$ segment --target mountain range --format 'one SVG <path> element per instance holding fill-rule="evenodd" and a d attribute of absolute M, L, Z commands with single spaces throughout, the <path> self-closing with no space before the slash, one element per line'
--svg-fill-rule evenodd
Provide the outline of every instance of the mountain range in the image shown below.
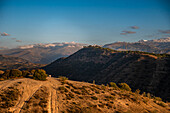
<path fill-rule="evenodd" d="M 0 54 L 7 55 L 11 56 L 16 57 L 22 58 L 34 63 L 48 64 L 54 61 L 59 58 L 64 57 L 66 57 L 72 54 L 85 46 L 89 45 L 88 44 L 84 44 L 72 42 L 65 42 L 61 43 L 57 43 L 39 44 L 28 45 L 17 47 L 18 48 L 0 50 Z M 124 51 L 128 50 L 135 51 L 142 51 L 147 52 L 160 54 L 165 53 L 170 54 L 170 37 L 166 37 L 168 38 L 164 38 L 152 40 L 141 40 L 137 42 L 117 42 L 103 45 L 102 47 L 106 48 L 110 48 L 115 50 Z"/>
<path fill-rule="evenodd" d="M 61 58 L 44 67 L 48 74 L 50 74 L 56 77 L 61 76 L 66 76 L 71 79 L 73 80 L 82 81 L 92 82 L 94 79 L 97 84 L 106 84 L 112 81 L 116 83 L 124 82 L 128 84 L 132 87 L 133 90 L 140 89 L 143 93 L 144 91 L 149 92 L 166 100 L 170 100 L 169 96 L 170 94 L 170 86 L 169 82 L 170 78 L 170 55 L 166 54 L 162 55 L 143 52 L 133 51 L 118 51 L 106 48 L 103 48 L 99 46 L 88 46 L 69 56 L 70 57 Z"/>
<path fill-rule="evenodd" d="M 0 50 L 0 54 L 8 55 L 10 56 L 22 58 L 34 63 L 48 64 L 49 63 L 61 57 L 67 56 L 70 55 L 75 52 L 82 48 L 82 47 L 87 45 L 88 44 L 84 44 L 72 42 L 66 42 L 62 43 L 57 43 L 41 44 L 35 44 L 31 45 L 21 46 L 17 48 L 11 49 Z"/>
<path fill-rule="evenodd" d="M 33 63 L 21 58 L 8 56 L 6 55 L 0 55 L 0 70 L 4 70 L 17 69 L 24 69 L 35 68 L 39 68 L 44 66 L 46 65 L 41 64 L 37 64 Z"/>
<path fill-rule="evenodd" d="M 170 37 L 168 37 L 166 38 L 157 39 L 151 40 L 141 40 L 137 42 L 117 42 L 104 45 L 103 47 L 107 48 L 111 48 L 111 49 L 123 51 L 127 50 L 136 51 L 141 51 L 148 52 L 152 53 L 161 54 L 165 53 L 170 54 Z"/>

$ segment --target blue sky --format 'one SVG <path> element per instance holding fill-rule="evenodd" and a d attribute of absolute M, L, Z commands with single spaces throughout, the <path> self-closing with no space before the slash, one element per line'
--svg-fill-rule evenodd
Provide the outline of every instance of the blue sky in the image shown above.
<path fill-rule="evenodd" d="M 113 42 L 118 41 L 125 41 L 132 42 L 137 41 L 141 39 L 155 39 L 165 37 L 170 33 L 165 31 L 170 30 L 170 13 L 169 4 L 168 0 L 0 0 L 0 31 L 2 35 L 3 35 L 3 32 L 10 34 L 9 36 L 1 36 L 0 39 L 0 47 L 14 47 L 22 45 L 37 43 L 69 42 L 73 41 L 81 43 L 96 44 L 104 44 Z M 131 26 L 140 27 L 136 29 L 132 29 Z M 164 30 L 165 32 L 159 32 Z"/>

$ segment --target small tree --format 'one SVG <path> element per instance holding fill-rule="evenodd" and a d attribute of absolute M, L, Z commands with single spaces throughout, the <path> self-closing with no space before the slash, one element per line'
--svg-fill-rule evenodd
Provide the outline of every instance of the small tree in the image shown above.
<path fill-rule="evenodd" d="M 136 94 L 140 94 L 140 90 L 138 88 L 135 92 Z"/>
<path fill-rule="evenodd" d="M 117 89 L 118 89 L 118 86 L 115 84 L 117 83 L 111 82 L 110 81 L 109 86 L 114 88 Z"/>
<path fill-rule="evenodd" d="M 1 78 L 5 79 L 9 79 L 10 74 L 10 70 L 7 70 L 3 73 Z"/>
<path fill-rule="evenodd" d="M 28 75 L 32 74 L 27 70 L 23 70 L 22 73 L 23 78 L 24 77 L 28 77 Z"/>
<path fill-rule="evenodd" d="M 37 69 L 37 71 L 36 69 L 33 75 L 33 78 L 36 80 L 46 80 L 47 75 L 45 70 L 41 69 Z"/>
<path fill-rule="evenodd" d="M 131 91 L 131 89 L 128 84 L 124 83 L 119 83 L 120 89 L 127 90 L 127 91 Z"/>
<path fill-rule="evenodd" d="M 21 77 L 22 75 L 22 71 L 21 71 L 17 69 L 12 69 L 10 72 L 10 77 L 14 78 L 13 77 L 15 78 L 16 77 Z"/>
<path fill-rule="evenodd" d="M 34 74 L 35 70 L 36 69 L 32 69 L 31 72 L 32 76 Z"/>

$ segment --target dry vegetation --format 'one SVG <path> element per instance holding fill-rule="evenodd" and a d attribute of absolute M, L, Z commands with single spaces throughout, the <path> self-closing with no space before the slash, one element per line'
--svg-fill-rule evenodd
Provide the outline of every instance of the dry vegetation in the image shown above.
<path fill-rule="evenodd" d="M 48 113 L 48 107 L 47 109 L 48 103 L 48 97 L 49 95 L 47 87 L 43 86 L 38 90 L 37 91 L 27 102 L 26 100 L 26 103 L 23 107 L 22 109 L 24 110 L 21 112 L 26 113 L 28 113 L 30 111 L 37 113 L 41 112 L 46 113 Z"/>
<path fill-rule="evenodd" d="M 163 102 L 160 97 L 154 97 L 149 94 L 143 93 L 141 96 L 140 90 L 136 90 L 136 92 L 131 92 L 125 84 L 121 84 L 117 85 L 113 83 L 108 84 L 107 86 L 103 85 L 99 85 L 83 82 L 79 82 L 68 80 L 64 76 L 59 78 L 47 78 L 47 81 L 39 81 L 26 78 L 22 79 L 13 80 L 13 81 L 8 80 L 0 82 L 0 106 L 1 112 L 8 112 L 10 111 L 16 113 L 45 113 L 49 112 L 54 113 L 140 113 L 166 113 L 170 112 L 170 108 L 168 103 Z M 4 87 L 5 84 L 9 84 L 8 86 Z"/>

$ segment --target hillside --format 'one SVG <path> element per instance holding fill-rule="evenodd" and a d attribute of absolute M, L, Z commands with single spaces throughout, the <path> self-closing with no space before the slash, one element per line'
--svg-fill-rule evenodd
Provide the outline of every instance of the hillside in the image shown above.
<path fill-rule="evenodd" d="M 35 68 L 39 68 L 43 66 L 44 66 L 46 65 L 39 64 L 35 64 L 28 61 L 24 59 L 16 57 L 13 57 L 5 55 L 0 55 L 0 70 L 5 70 L 10 69 L 8 70 L 13 69 L 22 69 Z"/>
<path fill-rule="evenodd" d="M 87 47 L 82 49 L 68 57 L 59 59 L 43 68 L 47 71 L 47 73 L 57 77 L 62 75 L 63 76 L 67 76 L 69 79 L 81 81 L 86 81 L 91 82 L 95 80 L 97 84 L 106 84 L 112 81 L 117 83 L 124 82 L 128 84 L 132 87 L 133 90 L 139 89 L 143 92 L 144 91 L 149 92 L 166 100 L 170 101 L 169 94 L 170 96 L 170 86 L 169 82 L 170 78 L 170 58 L 167 54 L 167 57 L 161 57 L 161 55 L 157 55 L 141 52 L 124 51 L 124 52 L 103 48 L 97 46 L 93 47 L 94 46 L 89 46 Z"/>
<path fill-rule="evenodd" d="M 161 99 L 156 97 L 151 99 L 149 95 L 146 96 L 145 94 L 141 95 L 137 92 L 127 91 L 121 88 L 110 87 L 102 85 L 97 85 L 83 82 L 79 82 L 67 80 L 65 81 L 61 79 L 57 78 L 48 78 L 47 81 L 39 81 L 26 78 L 22 78 L 24 79 L 19 79 L 0 81 L 0 106 L 1 112 L 26 113 L 30 112 L 33 113 L 48 113 L 46 112 L 53 113 L 137 113 L 135 112 L 142 113 L 153 113 L 157 112 L 162 113 L 168 113 L 170 109 L 169 103 L 165 103 L 160 100 Z"/>
<path fill-rule="evenodd" d="M 86 44 L 77 43 L 73 42 L 66 42 L 62 43 L 56 43 L 42 44 L 38 44 L 22 46 L 17 48 L 11 49 L 0 50 L 0 54 L 7 55 L 11 56 L 16 57 L 22 58 L 34 63 L 47 64 L 52 62 L 61 57 L 64 57 L 70 55 L 75 52 L 82 48 L 82 47 L 86 45 Z"/>
<path fill-rule="evenodd" d="M 111 49 L 123 51 L 127 50 L 136 51 L 142 51 L 147 52 L 160 54 L 165 53 L 170 54 L 170 37 L 166 37 L 168 38 L 164 38 L 152 40 L 141 40 L 137 42 L 117 42 L 104 45 L 103 47 L 107 48 L 111 48 Z"/>

